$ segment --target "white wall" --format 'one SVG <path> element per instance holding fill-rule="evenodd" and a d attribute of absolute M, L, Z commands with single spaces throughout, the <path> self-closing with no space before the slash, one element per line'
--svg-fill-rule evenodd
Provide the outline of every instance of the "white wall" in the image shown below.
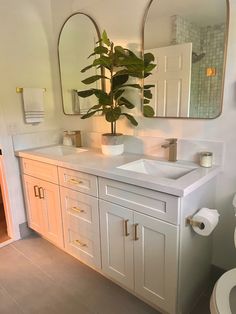
<path fill-rule="evenodd" d="M 14 156 L 13 148 L 11 138 L 12 134 L 35 132 L 51 129 L 58 128 L 60 119 L 61 105 L 58 110 L 53 98 L 52 85 L 52 78 L 49 54 L 50 54 L 49 48 L 50 38 L 52 34 L 51 29 L 51 17 L 50 2 L 46 0 L 0 0 L 0 40 L 1 44 L 0 55 L 0 129 L 0 145 L 3 150 L 3 155 L 10 199 L 10 203 L 14 224 L 14 234 L 17 239 L 19 236 L 19 224 L 25 222 L 25 215 L 20 182 L 17 160 Z M 22 95 L 16 93 L 16 87 L 43 87 L 47 89 L 45 96 L 45 121 L 37 126 L 27 125 L 24 123 L 22 107 Z"/>
<path fill-rule="evenodd" d="M 51 0 L 51 11 L 48 0 L 2 0 L 0 4 L 0 38 L 1 42 L 0 59 L 0 71 L 5 74 L 0 77 L 1 89 L 0 97 L 1 115 L 6 123 L 1 128 L 1 144 L 6 150 L 6 159 L 13 212 L 16 222 L 24 222 L 24 216 L 22 200 L 19 192 L 20 184 L 17 178 L 17 170 L 10 140 L 10 134 L 45 130 L 60 127 L 71 129 L 77 129 L 101 132 L 107 131 L 109 127 L 100 117 L 83 121 L 78 117 L 62 116 L 57 56 L 57 40 L 60 28 L 66 18 L 75 11 L 80 11 L 90 14 L 97 22 L 101 30 L 106 29 L 111 37 L 115 42 L 139 48 L 142 18 L 143 12 L 148 0 L 113 1 L 107 0 Z M 236 252 L 233 245 L 233 234 L 235 222 L 231 203 L 233 194 L 236 190 L 236 134 L 235 130 L 236 112 L 236 64 L 235 60 L 236 50 L 236 4 L 234 0 L 230 0 L 231 8 L 231 14 L 225 90 L 222 115 L 217 119 L 204 121 L 200 120 L 144 119 L 138 111 L 139 126 L 135 129 L 124 122 L 119 123 L 119 131 L 132 135 L 167 137 L 172 136 L 189 139 L 201 139 L 225 142 L 225 166 L 224 173 L 220 176 L 216 193 L 217 207 L 221 212 L 220 223 L 215 233 L 213 263 L 224 268 L 229 268 L 236 265 Z M 28 85 L 46 87 L 46 119 L 44 123 L 38 126 L 25 125 L 23 121 L 20 95 L 15 93 L 15 86 L 30 86 Z M 50 11 L 52 15 L 53 26 L 51 24 Z M 137 108 L 140 102 L 137 98 Z"/>
<path fill-rule="evenodd" d="M 172 23 L 173 25 L 172 18 L 169 16 L 164 16 L 166 17 L 161 17 L 157 19 L 151 19 L 147 18 L 145 25 L 145 31 L 144 35 L 145 41 L 145 49 L 157 48 L 164 47 L 172 45 L 173 36 Z"/>

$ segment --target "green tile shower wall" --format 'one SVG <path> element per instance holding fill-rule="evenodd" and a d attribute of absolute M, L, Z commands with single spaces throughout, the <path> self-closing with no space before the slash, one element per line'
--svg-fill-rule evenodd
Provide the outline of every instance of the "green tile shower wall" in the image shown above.
<path fill-rule="evenodd" d="M 221 103 L 221 91 L 223 70 L 224 56 L 225 26 L 225 24 L 221 24 L 212 26 L 200 27 L 197 25 L 180 16 L 174 15 L 176 16 L 172 16 L 172 44 L 179 44 L 188 42 L 192 42 L 194 52 L 198 54 L 205 52 L 205 56 L 199 61 L 192 64 L 191 95 L 190 116 L 201 118 L 210 118 L 215 117 L 220 113 Z M 210 67 L 216 68 L 216 76 L 210 77 L 206 77 L 206 69 Z"/>

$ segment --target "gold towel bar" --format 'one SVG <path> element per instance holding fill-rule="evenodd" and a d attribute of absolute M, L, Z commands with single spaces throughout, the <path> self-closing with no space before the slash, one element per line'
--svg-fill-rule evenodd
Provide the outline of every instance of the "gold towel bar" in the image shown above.
<path fill-rule="evenodd" d="M 22 93 L 23 91 L 23 87 L 16 87 L 16 93 Z M 45 91 L 43 92 L 46 92 L 46 88 L 42 89 Z"/>

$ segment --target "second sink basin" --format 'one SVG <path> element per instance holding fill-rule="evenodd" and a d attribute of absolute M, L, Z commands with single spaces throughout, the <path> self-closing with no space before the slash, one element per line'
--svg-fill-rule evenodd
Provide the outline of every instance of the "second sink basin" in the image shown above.
<path fill-rule="evenodd" d="M 65 156 L 80 153 L 88 150 L 80 148 L 79 148 L 71 146 L 67 146 L 57 145 L 58 146 L 54 146 L 39 148 L 34 150 L 34 152 L 47 155 L 58 156 Z"/>
<path fill-rule="evenodd" d="M 173 163 L 159 161 L 148 159 L 141 159 L 123 165 L 116 168 L 135 172 L 149 175 L 162 178 L 174 179 L 178 179 L 183 176 L 196 169 L 196 167 L 185 165 L 181 165 Z"/>

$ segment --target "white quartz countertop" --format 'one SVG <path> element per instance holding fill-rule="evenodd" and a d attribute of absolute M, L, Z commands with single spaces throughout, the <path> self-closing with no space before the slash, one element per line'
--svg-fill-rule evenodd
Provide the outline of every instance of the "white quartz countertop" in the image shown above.
<path fill-rule="evenodd" d="M 141 159 L 162 160 L 152 156 L 139 155 L 126 153 L 119 156 L 105 156 L 98 150 L 87 149 L 86 151 L 69 155 L 61 156 L 54 156 L 50 154 L 40 153 L 38 148 L 36 149 L 24 150 L 15 152 L 16 156 L 23 158 L 26 158 L 51 164 L 70 169 L 76 170 L 97 176 L 115 180 L 134 185 L 177 196 L 185 196 L 193 191 L 217 175 L 221 170 L 220 166 L 214 166 L 210 168 L 203 168 L 192 162 L 182 161 L 178 161 L 174 164 L 197 167 L 196 169 L 177 179 L 170 179 L 142 173 L 138 173 L 124 169 L 116 168 L 127 163 Z"/>

